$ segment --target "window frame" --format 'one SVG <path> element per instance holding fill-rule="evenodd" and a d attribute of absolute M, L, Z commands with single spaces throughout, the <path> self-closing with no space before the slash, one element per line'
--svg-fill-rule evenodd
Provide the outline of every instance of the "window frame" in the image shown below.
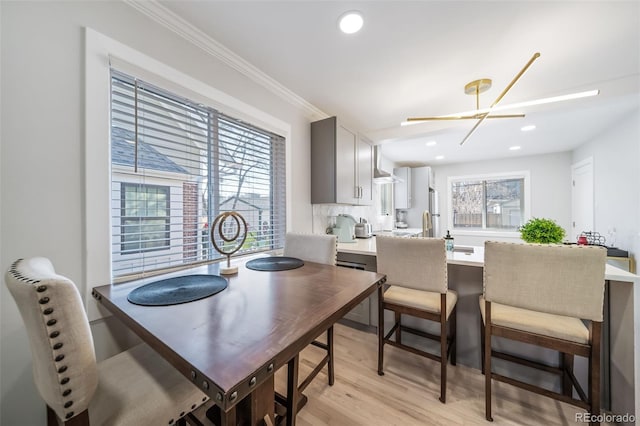
<path fill-rule="evenodd" d="M 121 218 L 120 230 L 121 238 L 121 252 L 124 254 L 135 254 L 166 250 L 170 250 L 170 206 L 171 198 L 169 186 L 143 183 L 125 182 L 120 182 L 121 210 L 120 218 Z M 127 200 L 126 193 L 127 195 L 126 187 L 141 188 L 151 188 L 162 189 L 166 197 L 166 205 L 165 209 L 166 214 L 163 216 L 130 216 L 125 214 L 127 208 L 126 204 Z M 125 237 L 127 233 L 125 229 L 126 226 L 125 221 L 128 219 L 139 219 L 140 223 L 139 226 L 143 226 L 143 220 L 156 220 L 163 219 L 165 223 L 165 227 L 163 240 L 165 240 L 165 244 L 162 246 L 147 248 L 142 247 L 144 241 L 138 241 L 139 248 L 131 250 L 125 249 L 125 245 L 134 243 L 130 241 L 125 241 Z"/>
<path fill-rule="evenodd" d="M 84 97 L 85 101 L 84 169 L 85 191 L 83 214 L 84 220 L 84 271 L 83 276 L 85 301 L 89 321 L 107 317 L 110 313 L 94 300 L 92 294 L 93 287 L 111 283 L 111 260 L 112 226 L 110 207 L 111 167 L 110 127 L 111 65 L 117 63 L 122 71 L 134 74 L 151 83 L 181 93 L 193 101 L 205 103 L 224 113 L 285 137 L 285 207 L 286 229 L 291 229 L 292 219 L 292 189 L 291 185 L 292 167 L 292 125 L 266 112 L 220 90 L 142 52 L 100 33 L 89 27 L 85 27 Z"/>
<path fill-rule="evenodd" d="M 447 179 L 447 218 L 448 224 L 451 234 L 456 235 L 491 237 L 519 238 L 520 234 L 518 230 L 501 230 L 494 228 L 453 228 L 453 221 L 452 185 L 457 182 L 466 181 L 474 181 L 478 182 L 490 180 L 524 179 L 523 191 L 524 191 L 523 199 L 524 203 L 523 218 L 523 224 L 531 218 L 531 204 L 530 171 L 526 170 L 525 171 L 503 172 L 498 173 L 478 174 L 458 176 L 449 176 Z M 486 205 L 483 206 L 483 217 L 486 213 Z"/>

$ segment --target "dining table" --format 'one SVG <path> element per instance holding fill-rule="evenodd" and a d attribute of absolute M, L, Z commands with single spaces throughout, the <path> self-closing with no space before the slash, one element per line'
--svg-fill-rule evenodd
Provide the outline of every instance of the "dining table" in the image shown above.
<path fill-rule="evenodd" d="M 386 278 L 383 274 L 304 261 L 300 268 L 280 271 L 258 271 L 247 268 L 244 261 L 238 260 L 238 273 L 225 276 L 228 286 L 217 294 L 190 302 L 164 306 L 147 306 L 131 303 L 127 296 L 135 289 L 161 279 L 192 275 L 219 275 L 219 263 L 211 263 L 163 275 L 128 282 L 93 287 L 92 296 L 181 373 L 208 395 L 213 403 L 205 416 L 218 426 L 255 425 L 275 424 L 275 371 L 287 364 L 292 367 L 299 353 L 317 337 L 385 283 Z M 295 424 L 295 413 L 299 405 L 298 395 L 294 400 L 294 407 L 288 407 L 287 424 Z"/>

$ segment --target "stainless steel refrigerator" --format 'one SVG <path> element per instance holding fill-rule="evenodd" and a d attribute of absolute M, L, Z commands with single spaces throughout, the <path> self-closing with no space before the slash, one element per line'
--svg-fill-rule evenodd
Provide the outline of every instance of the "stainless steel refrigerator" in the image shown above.
<path fill-rule="evenodd" d="M 410 228 L 423 228 L 423 217 L 428 217 L 430 228 L 426 234 L 430 237 L 438 237 L 442 236 L 440 229 L 440 215 L 438 191 L 435 190 L 435 183 L 432 169 L 428 167 L 411 168 L 411 178 L 412 200 L 411 207 L 407 211 L 407 223 Z"/>

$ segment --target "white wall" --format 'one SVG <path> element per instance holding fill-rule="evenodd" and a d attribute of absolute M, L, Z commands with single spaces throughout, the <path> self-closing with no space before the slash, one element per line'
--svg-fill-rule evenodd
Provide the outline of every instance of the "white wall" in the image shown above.
<path fill-rule="evenodd" d="M 541 217 L 553 219 L 568 232 L 570 228 L 571 202 L 571 152 L 563 152 L 544 155 L 526 156 L 495 160 L 437 166 L 433 167 L 436 185 L 436 189 L 439 193 L 439 201 L 441 217 L 440 229 L 443 236 L 449 228 L 447 205 L 447 181 L 449 177 L 458 176 L 529 171 L 530 175 L 531 204 L 530 209 L 531 217 Z M 455 238 L 455 244 L 466 245 L 482 245 L 486 239 L 502 241 L 521 241 L 518 233 L 511 237 L 457 235 L 452 232 Z"/>
<path fill-rule="evenodd" d="M 85 271 L 86 251 L 92 247 L 84 247 L 85 200 L 84 183 L 84 27 L 89 27 L 144 53 L 291 125 L 292 207 L 292 228 L 310 232 L 310 176 L 309 119 L 298 109 L 183 39 L 121 2 L 0 2 L 1 81 L 2 105 L 1 117 L 0 178 L 2 200 L 0 215 L 0 267 L 5 271 L 16 258 L 40 255 L 51 258 L 58 271 L 74 280 L 84 296 L 86 284 L 81 281 Z M 32 382 L 29 347 L 20 316 L 6 288 L 1 285 L 0 424 L 45 425 L 45 410 Z M 118 326 L 107 321 L 93 326 L 99 358 L 114 350 L 113 345 L 129 338 L 112 338 L 111 333 L 122 333 Z"/>
<path fill-rule="evenodd" d="M 640 109 L 635 109 L 626 115 L 622 116 L 618 122 L 602 133 L 573 151 L 572 163 L 577 163 L 589 157 L 593 157 L 594 177 L 594 199 L 595 203 L 594 220 L 594 230 L 607 237 L 611 229 L 616 229 L 615 246 L 631 251 L 637 259 L 640 253 Z"/>

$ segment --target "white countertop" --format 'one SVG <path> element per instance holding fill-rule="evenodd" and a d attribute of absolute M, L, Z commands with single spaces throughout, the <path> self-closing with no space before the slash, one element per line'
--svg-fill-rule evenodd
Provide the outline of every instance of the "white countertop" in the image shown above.
<path fill-rule="evenodd" d="M 473 249 L 473 253 L 462 251 L 447 252 L 447 264 L 480 267 L 484 267 L 484 247 L 474 246 L 456 246 L 454 247 L 462 249 Z M 357 239 L 352 243 L 337 243 L 338 252 L 375 256 L 377 255 L 375 237 L 364 239 Z M 605 276 L 606 280 L 616 281 L 640 283 L 640 278 L 639 276 L 612 265 L 606 263 Z"/>

